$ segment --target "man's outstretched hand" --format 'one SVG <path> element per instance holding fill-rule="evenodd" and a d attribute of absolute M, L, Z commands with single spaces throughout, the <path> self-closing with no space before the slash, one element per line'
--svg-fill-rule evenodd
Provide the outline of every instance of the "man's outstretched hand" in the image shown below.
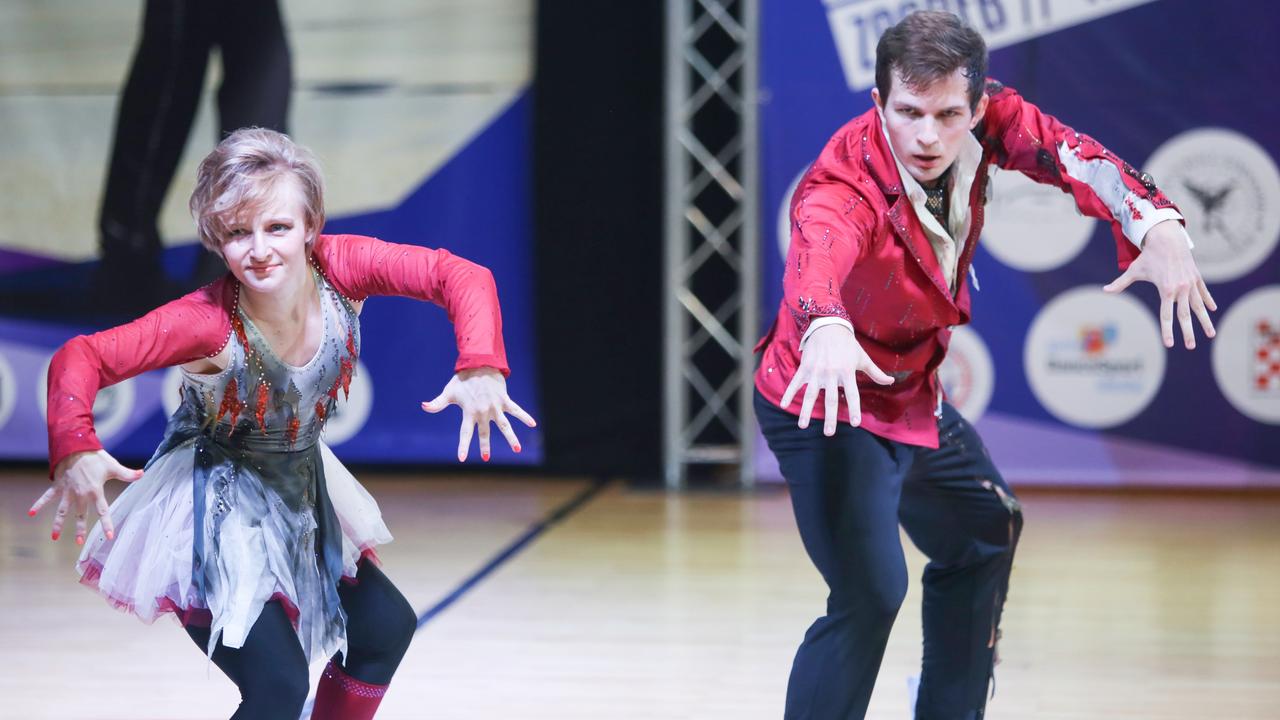
<path fill-rule="evenodd" d="M 856 382 L 856 371 L 864 372 L 878 384 L 888 385 L 893 383 L 893 379 L 874 364 L 848 328 L 840 325 L 828 325 L 815 330 L 803 347 L 799 367 L 781 399 L 781 407 L 788 408 L 801 387 L 807 386 L 798 423 L 799 428 L 807 428 L 820 390 L 824 395 L 824 435 L 833 436 L 837 428 L 839 391 L 843 386 L 851 426 L 857 427 L 861 422 L 860 397 Z"/>
<path fill-rule="evenodd" d="M 1208 311 L 1216 311 L 1217 307 L 1190 252 L 1185 233 L 1178 222 L 1172 220 L 1158 223 L 1149 230 L 1144 240 L 1141 253 L 1121 276 L 1102 289 L 1109 293 L 1119 293 L 1138 281 L 1147 281 L 1156 286 L 1160 299 L 1160 320 L 1162 339 L 1166 349 L 1174 346 L 1173 318 L 1176 311 L 1186 349 L 1194 349 L 1196 345 L 1191 317 L 1193 311 L 1198 318 L 1207 338 L 1213 338 L 1216 332 Z"/>

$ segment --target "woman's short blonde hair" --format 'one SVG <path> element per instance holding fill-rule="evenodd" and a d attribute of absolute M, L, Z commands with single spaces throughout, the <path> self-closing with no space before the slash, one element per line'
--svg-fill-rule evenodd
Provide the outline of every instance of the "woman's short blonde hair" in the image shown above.
<path fill-rule="evenodd" d="M 323 179 L 317 160 L 308 149 L 295 143 L 286 135 L 273 130 L 254 127 L 240 129 L 227 136 L 199 165 L 196 185 L 189 202 L 190 211 L 195 221 L 200 242 L 212 252 L 218 253 L 230 230 L 272 199 L 274 190 L 281 177 L 294 176 L 303 195 L 304 216 L 309 246 L 324 225 Z"/>

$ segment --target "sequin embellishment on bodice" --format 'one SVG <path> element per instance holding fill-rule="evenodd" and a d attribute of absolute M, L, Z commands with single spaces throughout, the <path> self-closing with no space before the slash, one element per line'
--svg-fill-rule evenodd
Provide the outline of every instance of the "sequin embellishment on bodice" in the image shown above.
<path fill-rule="evenodd" d="M 228 366 L 224 371 L 206 376 L 183 371 L 183 399 L 194 408 L 202 432 L 221 443 L 253 450 L 285 452 L 307 448 L 317 443 L 326 419 L 331 416 L 340 392 L 345 400 L 354 373 L 360 345 L 359 321 L 354 308 L 318 272 L 314 273 L 323 315 L 324 335 L 314 356 L 303 366 L 293 366 L 280 359 L 238 303 L 232 311 Z"/>

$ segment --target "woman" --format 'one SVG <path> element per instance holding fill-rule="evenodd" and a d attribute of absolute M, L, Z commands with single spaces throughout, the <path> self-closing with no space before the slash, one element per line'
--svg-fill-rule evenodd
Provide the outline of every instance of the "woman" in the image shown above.
<path fill-rule="evenodd" d="M 86 544 L 77 566 L 84 581 L 114 604 L 148 621 L 173 611 L 189 634 L 239 687 L 243 701 L 232 718 L 297 718 L 307 695 L 309 662 L 332 655 L 317 692 L 313 718 L 371 718 L 417 626 L 414 611 L 377 566 L 374 547 L 391 539 L 374 501 L 319 439 L 340 393 L 347 393 L 360 348 L 359 311 L 369 295 L 403 295 L 444 305 L 455 325 L 459 353 L 455 374 L 438 397 L 421 405 L 429 413 L 457 403 L 464 413 L 458 456 L 464 461 L 476 426 L 482 458 L 489 458 L 489 422 L 496 423 L 515 451 L 521 449 L 504 412 L 534 427 L 534 420 L 505 393 L 506 364 L 496 290 L 490 272 L 447 252 L 387 243 L 366 237 L 318 235 L 324 221 L 322 179 L 313 156 L 281 133 L 254 128 L 231 133 L 201 164 L 190 205 L 202 244 L 226 260 L 230 274 L 127 325 L 70 340 L 50 361 L 48 414 L 52 487 L 38 499 L 29 514 L 58 499 L 51 537 L 57 541 L 68 512 L 76 514 L 76 542 Z M 97 390 L 146 371 L 175 364 L 182 368 L 182 403 L 169 422 L 162 443 L 144 470 L 127 469 L 103 450 L 92 429 L 92 407 Z M 109 477 L 132 483 L 108 509 L 102 488 Z M 93 504 L 101 519 L 86 535 L 86 514 Z"/>

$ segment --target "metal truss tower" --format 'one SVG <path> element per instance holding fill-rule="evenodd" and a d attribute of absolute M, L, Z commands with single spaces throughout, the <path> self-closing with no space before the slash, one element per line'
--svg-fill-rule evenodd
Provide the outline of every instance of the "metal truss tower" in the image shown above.
<path fill-rule="evenodd" d="M 753 486 L 756 427 L 751 407 L 752 344 L 759 327 L 759 210 L 757 106 L 759 0 L 667 0 L 664 352 L 664 473 L 668 488 L 683 488 L 692 465 L 736 466 L 741 486 Z"/>

